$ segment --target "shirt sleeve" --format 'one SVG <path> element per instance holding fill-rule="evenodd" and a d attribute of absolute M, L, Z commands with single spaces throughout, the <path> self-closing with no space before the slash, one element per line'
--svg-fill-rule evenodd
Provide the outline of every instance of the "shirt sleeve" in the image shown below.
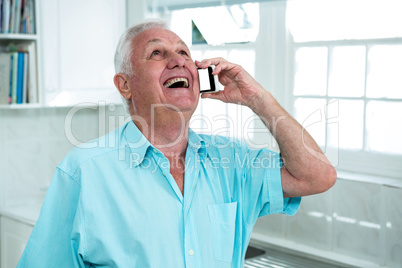
<path fill-rule="evenodd" d="M 300 205 L 301 197 L 287 198 L 283 198 L 283 193 L 280 170 L 283 163 L 280 154 L 266 149 L 256 150 L 251 150 L 249 149 L 247 153 L 248 157 L 248 167 L 243 176 L 244 188 L 244 208 L 243 212 L 249 225 L 253 226 L 258 217 L 273 214 L 280 213 L 288 215 L 294 215 L 297 211 Z"/>
<path fill-rule="evenodd" d="M 89 267 L 84 262 L 82 258 L 82 248 L 79 235 L 73 235 L 74 231 L 81 220 L 78 214 L 78 210 L 80 193 L 80 183 L 61 169 L 57 169 L 55 173 L 41 209 L 40 215 L 36 223 L 17 267 L 80 267 Z"/>

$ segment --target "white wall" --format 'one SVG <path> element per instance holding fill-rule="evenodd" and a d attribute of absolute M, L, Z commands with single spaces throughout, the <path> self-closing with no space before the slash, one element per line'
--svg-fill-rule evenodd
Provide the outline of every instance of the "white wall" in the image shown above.
<path fill-rule="evenodd" d="M 118 115 L 127 118 L 122 107 L 111 105 L 99 109 L 95 107 L 81 108 L 73 114 L 71 108 L 12 109 L 8 110 L 0 110 L 0 166 L 1 170 L 0 177 L 0 209 L 16 206 L 26 203 L 42 203 L 48 186 L 58 164 L 78 140 L 84 142 L 95 138 L 117 127 L 119 120 Z M 113 117 L 114 123 L 109 126 L 109 120 Z M 72 135 L 68 136 L 70 128 Z"/>
<path fill-rule="evenodd" d="M 336 185 L 326 193 L 302 198 L 301 208 L 295 216 L 274 215 L 265 217 L 259 219 L 254 229 L 254 235 L 267 241 L 304 249 L 311 253 L 317 252 L 324 257 L 334 256 L 338 259 L 338 253 L 345 256 L 337 261 L 348 261 L 348 256 L 357 260 L 371 262 L 379 266 L 394 267 L 402 267 L 402 206 L 402 189 L 376 183 L 368 183 L 342 179 L 338 179 Z"/>

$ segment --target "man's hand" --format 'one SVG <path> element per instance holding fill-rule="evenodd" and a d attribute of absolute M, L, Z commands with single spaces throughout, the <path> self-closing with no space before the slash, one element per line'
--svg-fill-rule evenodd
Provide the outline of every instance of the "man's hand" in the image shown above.
<path fill-rule="evenodd" d="M 281 170 L 282 184 L 284 197 L 304 196 L 323 192 L 332 187 L 336 180 L 336 171 L 314 140 L 309 134 L 275 99 L 270 92 L 266 91 L 263 87 L 240 66 L 228 62 L 222 58 L 206 59 L 201 62 L 196 61 L 196 65 L 200 68 L 206 68 L 211 65 L 215 65 L 214 75 L 218 75 L 220 83 L 224 86 L 224 90 L 216 93 L 204 93 L 201 97 L 206 98 L 218 99 L 224 102 L 231 103 L 241 104 L 249 107 L 260 117 L 277 141 L 284 161 L 284 165 Z"/>

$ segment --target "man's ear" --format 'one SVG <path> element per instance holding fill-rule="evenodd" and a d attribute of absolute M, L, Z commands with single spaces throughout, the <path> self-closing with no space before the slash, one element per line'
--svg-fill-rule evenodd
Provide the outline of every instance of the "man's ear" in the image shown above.
<path fill-rule="evenodd" d="M 131 91 L 129 85 L 129 77 L 125 74 L 121 73 L 117 73 L 114 77 L 114 79 L 113 80 L 116 87 L 120 93 L 125 99 L 129 100 L 131 97 Z"/>

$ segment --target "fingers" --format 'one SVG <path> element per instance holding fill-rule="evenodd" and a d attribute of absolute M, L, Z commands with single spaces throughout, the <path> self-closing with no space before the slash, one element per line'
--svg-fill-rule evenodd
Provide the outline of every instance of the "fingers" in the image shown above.
<path fill-rule="evenodd" d="M 220 92 L 212 93 L 205 93 L 201 94 L 201 98 L 205 98 L 216 99 L 224 101 L 223 94 L 223 93 L 221 90 Z"/>
<path fill-rule="evenodd" d="M 237 65 L 230 63 L 224 59 L 222 58 L 213 58 L 211 59 L 206 59 L 201 61 L 195 61 L 196 66 L 200 68 L 204 69 L 212 65 L 216 66 L 215 67 L 213 74 L 214 75 L 218 75 L 221 71 L 225 70 L 229 70 Z"/>
<path fill-rule="evenodd" d="M 206 68 L 211 65 L 215 65 L 216 66 L 225 62 L 228 62 L 225 59 L 221 58 L 212 58 L 210 59 L 205 59 L 200 62 L 201 61 L 195 61 L 196 65 L 201 68 Z"/>

